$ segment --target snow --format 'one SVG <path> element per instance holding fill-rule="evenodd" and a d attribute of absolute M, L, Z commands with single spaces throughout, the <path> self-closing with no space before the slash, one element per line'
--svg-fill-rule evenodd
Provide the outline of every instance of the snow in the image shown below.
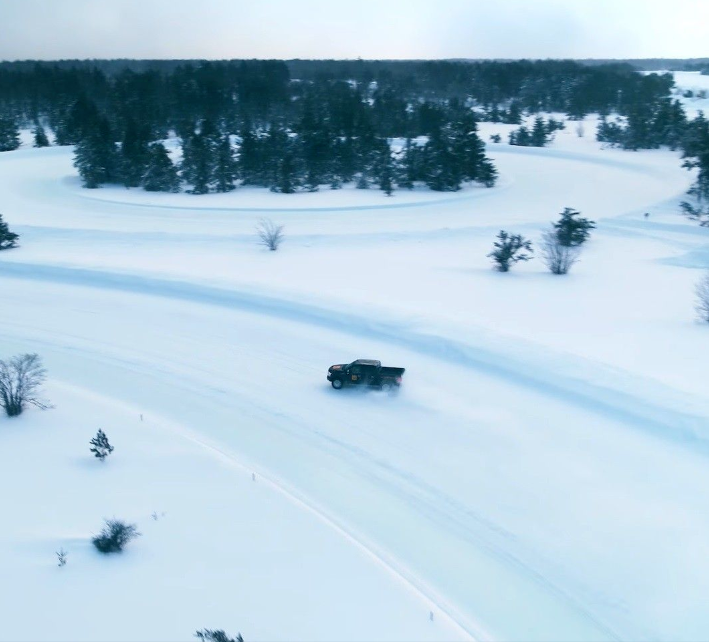
<path fill-rule="evenodd" d="M 0 587 L 5 637 L 21 639 L 186 639 L 201 626 L 242 632 L 247 640 L 506 639 L 528 640 L 703 639 L 709 634 L 704 598 L 709 590 L 709 454 L 708 328 L 693 320 L 693 287 L 709 264 L 709 231 L 680 217 L 677 204 L 692 180 L 675 152 L 604 150 L 594 139 L 595 118 L 587 117 L 582 138 L 570 122 L 547 150 L 488 145 L 501 176 L 500 187 L 443 194 L 342 190 L 290 196 L 243 188 L 225 196 L 157 195 L 119 189 L 82 190 L 72 176 L 70 148 L 26 149 L 0 155 L 0 211 L 22 238 L 22 247 L 0 255 L 2 355 L 37 350 L 47 362 L 54 409 L 0 422 L 0 483 L 12 490 L 0 550 L 0 566 L 14 583 Z M 566 205 L 599 222 L 579 264 L 565 278 L 549 274 L 537 258 L 505 275 L 493 272 L 486 256 L 500 227 L 536 239 Z M 408 369 L 399 395 L 332 390 L 325 380 L 327 365 L 365 356 Z M 89 537 L 114 515 L 137 523 L 143 536 L 113 559 L 92 552 Z M 285 226 L 286 242 L 276 254 L 257 246 L 253 226 L 264 215 Z M 91 459 L 87 441 L 102 426 L 117 449 L 103 465 Z M 46 623 L 33 618 L 32 603 L 52 606 Z M 58 570 L 53 551 L 68 549 L 69 565 Z M 480 133 L 507 135 L 503 125 L 484 123 Z"/>
<path fill-rule="evenodd" d="M 30 413 L 3 428 L 1 456 L 3 475 L 13 477 L 15 501 L 4 505 L 5 528 L 0 538 L 4 578 L 13 580 L 2 591 L 3 638 L 7 640 L 188 640 L 196 629 L 207 627 L 256 632 L 264 639 L 291 637 L 325 639 L 341 636 L 353 639 L 383 638 L 459 638 L 459 632 L 444 621 L 430 623 L 422 600 L 406 589 L 406 584 L 357 543 L 298 502 L 274 482 L 242 466 L 239 461 L 187 429 L 149 414 L 140 419 L 139 410 L 71 385 L 53 384 L 48 391 L 58 407 L 50 413 Z M 120 555 L 104 556 L 95 551 L 88 538 L 99 531 L 104 519 L 114 517 L 137 523 L 141 536 Z M 88 452 L 88 440 L 101 425 L 116 449 L 103 464 Z M 54 550 L 68 551 L 66 567 L 58 568 Z M 27 606 L 41 606 L 41 619 L 33 620 Z"/>

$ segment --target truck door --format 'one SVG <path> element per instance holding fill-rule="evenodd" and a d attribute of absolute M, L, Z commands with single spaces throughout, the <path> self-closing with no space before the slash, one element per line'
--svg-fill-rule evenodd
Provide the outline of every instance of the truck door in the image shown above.
<path fill-rule="evenodd" d="M 357 364 L 351 366 L 348 372 L 350 377 L 350 381 L 354 384 L 360 384 L 362 380 L 362 366 Z"/>

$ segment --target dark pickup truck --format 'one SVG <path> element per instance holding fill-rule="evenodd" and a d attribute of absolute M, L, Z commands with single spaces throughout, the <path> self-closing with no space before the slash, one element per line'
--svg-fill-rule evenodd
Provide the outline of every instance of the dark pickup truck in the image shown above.
<path fill-rule="evenodd" d="M 382 366 L 379 360 L 358 359 L 348 364 L 337 364 L 329 367 L 327 378 L 334 389 L 340 389 L 347 385 L 361 385 L 386 390 L 400 387 L 405 368 Z"/>

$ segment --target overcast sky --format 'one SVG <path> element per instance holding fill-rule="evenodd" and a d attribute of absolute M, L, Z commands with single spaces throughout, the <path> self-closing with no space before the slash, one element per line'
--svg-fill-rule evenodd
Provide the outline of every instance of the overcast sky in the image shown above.
<path fill-rule="evenodd" d="M 0 0 L 0 59 L 120 58 L 441 58 L 586 58 L 709 57 L 709 0 L 219 0 Z"/>

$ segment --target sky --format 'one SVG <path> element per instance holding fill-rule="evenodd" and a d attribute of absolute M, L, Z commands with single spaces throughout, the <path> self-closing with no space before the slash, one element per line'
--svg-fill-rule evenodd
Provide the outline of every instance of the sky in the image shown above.
<path fill-rule="evenodd" d="M 88 58 L 363 58 L 367 59 L 506 58 L 590 58 L 709 57 L 709 0 L 349 0 L 53 0 L 0 0 L 0 60 Z"/>

